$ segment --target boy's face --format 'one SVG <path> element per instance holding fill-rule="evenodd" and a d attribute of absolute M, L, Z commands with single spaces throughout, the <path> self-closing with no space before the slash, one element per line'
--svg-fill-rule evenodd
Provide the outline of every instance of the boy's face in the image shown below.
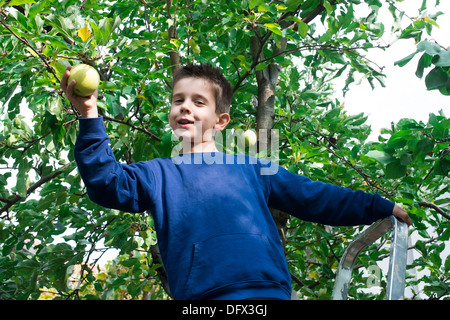
<path fill-rule="evenodd" d="M 178 81 L 173 88 L 172 101 L 169 113 L 169 124 L 177 136 L 184 141 L 187 140 L 192 144 L 197 143 L 214 143 L 213 130 L 220 131 L 224 129 L 229 122 L 229 118 L 228 114 L 216 114 L 216 104 L 214 91 L 211 85 L 205 79 L 199 78 L 185 78 Z"/>

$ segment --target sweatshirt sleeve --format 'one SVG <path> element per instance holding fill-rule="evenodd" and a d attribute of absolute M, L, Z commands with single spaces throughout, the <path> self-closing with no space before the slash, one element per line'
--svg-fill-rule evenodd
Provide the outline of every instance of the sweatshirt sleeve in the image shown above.
<path fill-rule="evenodd" d="M 347 188 L 337 186 L 332 184 L 314 181 L 304 176 L 294 174 L 279 166 L 278 172 L 270 177 L 270 185 L 269 206 L 280 210 L 290 214 L 303 220 L 336 226 L 367 225 L 391 215 L 394 205 L 391 201 L 383 198 L 378 194 L 371 194 L 360 191 L 353 191 Z"/>
<path fill-rule="evenodd" d="M 153 174 L 146 163 L 139 163 L 128 165 L 117 162 L 109 145 L 110 140 L 106 133 L 102 117 L 97 118 L 79 119 L 79 132 L 74 150 L 74 155 L 80 174 L 85 185 L 90 199 L 94 202 L 102 206 L 129 212 L 141 212 L 149 209 L 150 196 L 154 179 Z"/>

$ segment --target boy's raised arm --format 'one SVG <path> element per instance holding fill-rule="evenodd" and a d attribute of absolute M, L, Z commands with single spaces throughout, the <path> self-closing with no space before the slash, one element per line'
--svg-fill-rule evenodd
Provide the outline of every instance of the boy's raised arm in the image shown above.
<path fill-rule="evenodd" d="M 72 67 L 70 65 L 64 72 L 60 85 L 69 100 L 80 113 L 79 132 L 74 149 L 74 155 L 78 168 L 91 200 L 105 207 L 131 212 L 141 212 L 148 208 L 142 205 L 150 202 L 146 197 L 150 192 L 151 187 L 150 182 L 152 175 L 148 174 L 147 179 L 139 179 L 137 172 L 141 173 L 148 167 L 138 164 L 127 166 L 117 162 L 109 145 L 110 140 L 106 133 L 104 123 L 97 110 L 97 103 L 98 89 L 92 95 L 85 97 L 79 96 L 74 93 L 75 79 L 70 84 L 68 81 Z M 145 189 L 143 197 L 139 197 L 140 189 Z"/>

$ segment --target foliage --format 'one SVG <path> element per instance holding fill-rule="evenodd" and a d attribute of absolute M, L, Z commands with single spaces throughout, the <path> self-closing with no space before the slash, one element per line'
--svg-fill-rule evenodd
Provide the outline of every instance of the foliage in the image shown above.
<path fill-rule="evenodd" d="M 383 85 L 384 74 L 363 57 L 366 51 L 387 46 L 380 40 L 386 29 L 378 14 L 381 7 L 387 6 L 394 22 L 392 37 L 399 39 L 412 39 L 418 44 L 416 52 L 397 62 L 400 67 L 421 53 L 416 75 L 425 77 L 426 89 L 450 92 L 448 51 L 427 38 L 440 13 L 429 15 L 424 3 L 417 18 L 408 18 L 398 7 L 401 1 L 357 0 L 214 1 L 192 0 L 142 1 L 2 0 L 0 4 L 0 107 L 2 118 L 0 137 L 0 251 L 0 299 L 169 299 L 170 293 L 158 253 L 150 213 L 136 215 L 103 208 L 90 201 L 74 164 L 73 149 L 77 132 L 77 114 L 59 89 L 59 80 L 67 64 L 87 63 L 96 67 L 101 76 L 99 104 L 116 158 L 125 164 L 170 155 L 174 145 L 167 120 L 172 70 L 177 62 L 209 62 L 222 69 L 235 90 L 230 129 L 271 128 L 279 131 L 279 162 L 291 171 L 319 180 L 369 192 L 377 192 L 407 208 L 413 220 L 411 231 L 417 239 L 410 249 L 420 256 L 409 266 L 425 273 L 422 279 L 407 278 L 414 297 L 448 299 L 450 295 L 449 284 L 450 259 L 442 255 L 450 237 L 449 222 L 450 120 L 443 113 L 431 114 L 427 123 L 404 119 L 384 130 L 376 142 L 367 141 L 370 131 L 365 114 L 348 115 L 341 102 L 333 98 L 333 79 L 346 76 L 346 92 L 358 73 L 373 85 Z M 286 254 L 297 294 L 301 299 L 330 299 L 336 266 L 346 246 L 363 228 L 332 228 L 291 218 L 287 220 Z M 384 246 L 390 239 L 384 238 L 364 252 L 356 269 L 349 294 L 352 299 L 383 299 L 386 282 L 382 279 L 380 292 L 366 291 L 368 278 L 365 270 L 390 254 Z M 105 267 L 98 266 L 98 258 L 115 248 L 119 255 Z M 357 10 L 367 10 L 369 14 L 358 17 Z M 411 23 L 405 28 L 400 27 L 405 19 Z"/>

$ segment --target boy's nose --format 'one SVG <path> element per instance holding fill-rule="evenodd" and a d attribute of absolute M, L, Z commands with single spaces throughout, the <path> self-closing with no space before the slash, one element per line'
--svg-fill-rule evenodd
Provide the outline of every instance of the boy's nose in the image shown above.
<path fill-rule="evenodd" d="M 192 111 L 188 103 L 188 102 L 185 101 L 181 106 L 180 111 L 182 113 L 191 113 Z"/>

